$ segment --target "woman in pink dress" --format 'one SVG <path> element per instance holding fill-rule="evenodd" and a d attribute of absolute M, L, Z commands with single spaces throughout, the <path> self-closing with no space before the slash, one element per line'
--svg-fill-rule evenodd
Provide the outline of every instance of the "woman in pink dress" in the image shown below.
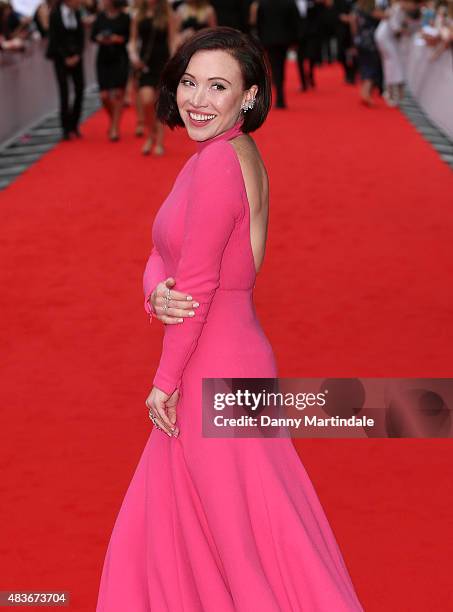
<path fill-rule="evenodd" d="M 145 309 L 166 323 L 161 358 L 147 402 L 150 417 L 155 423 L 121 506 L 106 553 L 96 612 L 353 612 L 363 611 L 324 511 L 290 438 L 209 438 L 202 435 L 202 378 L 277 378 L 278 372 L 272 348 L 260 325 L 253 303 L 253 288 L 264 257 L 268 217 L 268 182 L 265 167 L 250 133 L 262 125 L 271 107 L 270 76 L 260 43 L 231 28 L 204 29 L 182 45 L 164 68 L 157 109 L 158 118 L 172 129 L 180 125 L 196 143 L 196 150 L 181 170 L 172 189 L 156 215 L 152 230 L 153 248 L 144 273 Z"/>

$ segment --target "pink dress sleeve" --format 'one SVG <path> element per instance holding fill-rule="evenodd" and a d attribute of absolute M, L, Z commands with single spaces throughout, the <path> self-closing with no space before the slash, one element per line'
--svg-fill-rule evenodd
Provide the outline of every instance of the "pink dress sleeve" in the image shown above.
<path fill-rule="evenodd" d="M 242 172 L 233 145 L 222 140 L 211 144 L 201 151 L 195 165 L 189 187 L 188 201 L 185 215 L 184 234 L 180 256 L 175 276 L 175 288 L 193 296 L 200 304 L 193 317 L 185 317 L 183 323 L 166 326 L 160 362 L 152 384 L 170 395 L 180 386 L 182 374 L 196 346 L 206 320 L 213 297 L 219 285 L 222 255 L 236 224 L 244 214 L 242 195 L 243 185 Z"/>
<path fill-rule="evenodd" d="M 145 298 L 144 307 L 150 318 L 150 323 L 152 322 L 152 318 L 154 311 L 149 301 L 149 297 L 159 282 L 162 282 L 167 276 L 163 260 L 155 246 L 154 246 L 147 262 L 143 276 L 143 289 Z"/>

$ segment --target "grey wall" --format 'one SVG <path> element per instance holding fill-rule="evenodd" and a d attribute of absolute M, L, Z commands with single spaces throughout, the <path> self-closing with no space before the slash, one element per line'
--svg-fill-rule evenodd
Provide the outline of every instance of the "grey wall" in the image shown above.
<path fill-rule="evenodd" d="M 57 88 L 53 70 L 53 63 L 44 57 L 46 45 L 45 41 L 39 40 L 33 40 L 28 43 L 27 51 L 23 53 L 0 53 L 0 143 L 4 142 L 34 123 L 44 116 L 58 109 L 58 99 Z M 95 82 L 94 59 L 96 50 L 94 45 L 88 44 L 84 59 L 86 84 L 90 85 Z"/>
<path fill-rule="evenodd" d="M 428 117 L 444 132 L 453 140 L 453 54 L 451 48 L 444 51 L 440 57 L 433 61 L 431 60 L 433 49 L 416 43 L 418 38 L 415 36 L 405 41 L 403 51 L 405 59 L 406 75 L 407 84 L 411 92 Z"/>

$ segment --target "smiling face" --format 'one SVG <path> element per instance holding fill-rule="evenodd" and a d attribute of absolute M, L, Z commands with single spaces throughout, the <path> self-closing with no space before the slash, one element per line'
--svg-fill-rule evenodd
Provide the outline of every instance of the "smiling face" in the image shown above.
<path fill-rule="evenodd" d="M 179 112 L 191 139 L 198 141 L 203 141 L 214 137 L 226 131 L 236 123 L 242 115 L 241 106 L 247 101 L 255 97 L 258 89 L 256 85 L 245 91 L 239 62 L 228 52 L 222 50 L 202 50 L 196 52 L 191 58 L 185 72 L 181 77 L 176 93 L 176 99 Z"/>

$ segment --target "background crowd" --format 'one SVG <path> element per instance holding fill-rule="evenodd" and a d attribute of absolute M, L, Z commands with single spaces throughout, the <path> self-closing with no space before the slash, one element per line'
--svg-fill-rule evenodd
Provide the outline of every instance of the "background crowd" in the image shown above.
<path fill-rule="evenodd" d="M 260 39 L 269 59 L 275 91 L 275 108 L 285 109 L 285 64 L 290 53 L 296 58 L 302 92 L 316 87 L 316 69 L 324 62 L 338 61 L 342 64 L 345 84 L 360 82 L 360 101 L 367 106 L 373 106 L 373 95 L 382 95 L 389 106 L 396 106 L 403 96 L 404 80 L 400 43 L 405 37 L 418 32 L 421 43 L 431 46 L 433 59 L 453 46 L 453 0 L 261 0 L 45 0 L 36 6 L 32 15 L 26 16 L 15 10 L 8 0 L 0 0 L 0 55 L 23 52 L 30 38 L 47 39 L 46 56 L 53 63 L 60 99 L 60 113 L 63 138 L 67 140 L 81 136 L 79 126 L 84 94 L 84 52 L 88 38 L 97 46 L 96 69 L 101 101 L 109 119 L 108 138 L 113 142 L 120 140 L 120 123 L 124 107 L 134 102 L 137 114 L 136 135 L 144 137 L 143 154 L 164 155 L 164 128 L 154 117 L 154 104 L 160 75 L 165 62 L 188 37 L 204 27 L 231 26 Z"/>

